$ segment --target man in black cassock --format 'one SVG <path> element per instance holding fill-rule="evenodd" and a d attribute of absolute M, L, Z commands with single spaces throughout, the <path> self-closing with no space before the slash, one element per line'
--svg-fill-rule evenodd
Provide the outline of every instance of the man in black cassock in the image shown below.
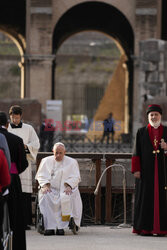
<path fill-rule="evenodd" d="M 167 235 L 167 207 L 166 192 L 165 187 L 167 186 L 166 179 L 167 157 L 167 127 L 161 125 L 161 120 L 162 110 L 159 105 L 154 104 L 148 106 L 147 111 L 148 118 L 149 124 L 145 127 L 140 128 L 137 132 L 135 145 L 132 160 L 132 172 L 136 178 L 135 197 L 134 218 L 133 229 L 133 233 L 139 234 L 144 236 L 159 235 Z"/>
<path fill-rule="evenodd" d="M 4 134 L 6 138 L 8 145 L 10 153 L 11 159 L 11 166 L 10 170 L 11 178 L 11 183 L 9 187 L 9 194 L 7 198 L 8 207 L 9 211 L 9 216 L 11 229 L 13 232 L 13 245 L 12 250 L 26 250 L 26 241 L 24 223 L 23 209 L 22 198 L 22 191 L 20 179 L 19 174 L 23 172 L 28 166 L 28 164 L 24 147 L 23 140 L 19 137 L 13 134 L 8 132 L 7 129 L 8 123 L 6 113 L 0 111 L 0 133 Z"/>

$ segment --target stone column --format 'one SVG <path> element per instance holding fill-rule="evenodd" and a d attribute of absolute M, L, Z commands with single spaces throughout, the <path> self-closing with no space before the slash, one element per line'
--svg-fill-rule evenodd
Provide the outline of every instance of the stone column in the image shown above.
<path fill-rule="evenodd" d="M 52 64 L 55 56 L 52 53 L 52 35 L 53 31 L 52 14 L 52 1 L 50 0 L 45 1 L 37 0 L 27 0 L 26 3 L 26 52 L 24 56 L 25 60 L 26 76 L 26 97 L 36 99 L 41 103 L 45 112 L 46 106 L 46 100 L 51 99 L 52 97 Z"/>
<path fill-rule="evenodd" d="M 46 106 L 46 100 L 51 99 L 52 99 L 52 66 L 53 62 L 55 59 L 55 55 L 25 55 L 25 57 L 26 67 L 29 73 L 29 87 L 28 91 L 29 93 L 29 97 L 33 99 L 37 99 L 42 105 L 42 107 L 45 112 Z"/>

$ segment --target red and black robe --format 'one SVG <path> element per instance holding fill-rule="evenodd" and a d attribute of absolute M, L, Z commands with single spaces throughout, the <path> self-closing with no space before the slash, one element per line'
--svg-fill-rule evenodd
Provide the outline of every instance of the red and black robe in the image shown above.
<path fill-rule="evenodd" d="M 136 179 L 135 196 L 134 218 L 133 231 L 134 233 L 157 234 L 167 234 L 167 202 L 165 186 L 165 170 L 167 167 L 167 156 L 164 151 L 160 146 L 160 142 L 162 138 L 167 142 L 167 127 L 160 125 L 158 129 L 154 129 L 150 124 L 146 127 L 140 128 L 137 133 L 136 138 L 135 146 L 132 159 L 132 173 L 139 171 L 141 172 L 141 179 Z"/>

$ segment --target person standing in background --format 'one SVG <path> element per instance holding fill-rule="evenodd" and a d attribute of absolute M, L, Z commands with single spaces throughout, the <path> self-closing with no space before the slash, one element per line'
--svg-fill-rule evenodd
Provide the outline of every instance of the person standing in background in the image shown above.
<path fill-rule="evenodd" d="M 109 144 L 110 138 L 110 133 L 111 135 L 111 140 L 113 144 L 114 142 L 114 132 L 115 134 L 114 127 L 115 121 L 113 117 L 113 115 L 114 114 L 110 113 L 107 118 L 103 121 L 104 129 L 103 135 L 101 141 L 102 144 L 106 136 L 107 138 L 107 144 Z"/>
<path fill-rule="evenodd" d="M 30 125 L 22 122 L 22 109 L 19 105 L 15 105 L 10 107 L 9 111 L 10 121 L 11 121 L 8 128 L 8 131 L 22 138 L 23 140 L 27 158 L 28 162 L 28 167 L 20 176 L 22 186 L 23 198 L 24 209 L 25 221 L 25 229 L 27 230 L 31 229 L 30 225 L 32 224 L 32 206 L 31 202 L 32 186 L 32 168 L 31 163 L 36 160 L 37 153 L 40 146 L 39 139 L 33 127 Z"/>

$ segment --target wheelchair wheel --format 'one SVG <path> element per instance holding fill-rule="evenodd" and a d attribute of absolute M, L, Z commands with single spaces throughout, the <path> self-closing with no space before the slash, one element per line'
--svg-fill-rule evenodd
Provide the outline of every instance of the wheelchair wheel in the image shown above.
<path fill-rule="evenodd" d="M 36 211 L 35 222 L 35 226 L 37 230 L 38 233 L 43 234 L 44 234 L 44 221 L 43 216 L 40 211 L 38 200 L 38 199 L 37 197 L 36 204 Z"/>
<path fill-rule="evenodd" d="M 3 228 L 3 244 L 4 250 L 12 250 L 12 237 L 13 233 L 10 228 L 10 225 L 9 216 L 7 202 L 5 202 L 4 205 L 4 213 Z"/>

